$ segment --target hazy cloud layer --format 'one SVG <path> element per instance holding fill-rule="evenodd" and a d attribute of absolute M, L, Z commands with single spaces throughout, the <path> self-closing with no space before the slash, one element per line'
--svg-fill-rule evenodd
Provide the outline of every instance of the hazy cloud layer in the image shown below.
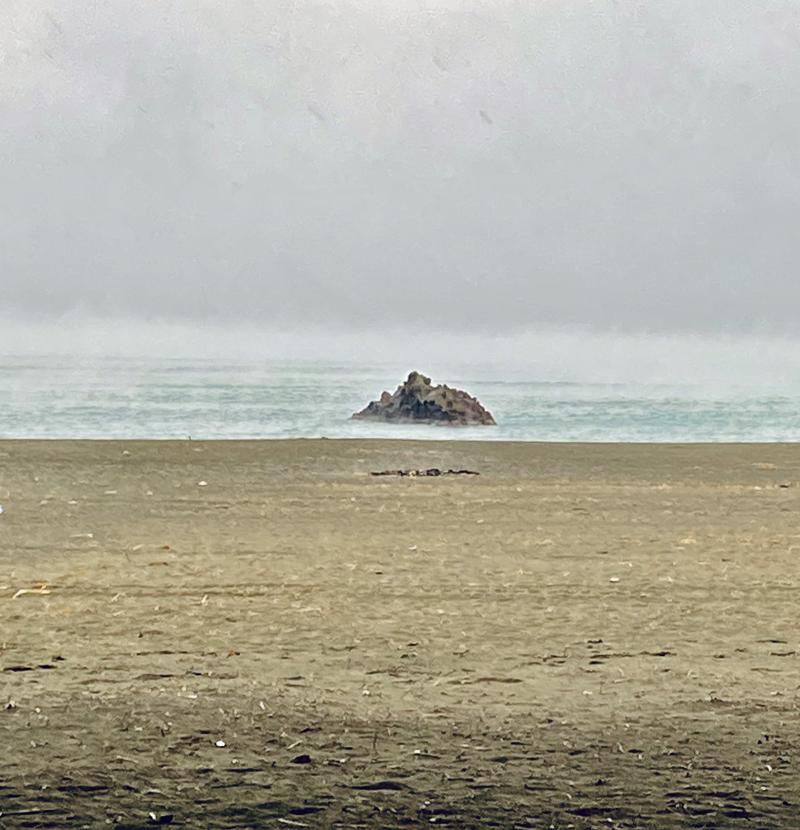
<path fill-rule="evenodd" d="M 798 211 L 800 204 L 800 5 L 794 0 L 536 0 L 532 2 L 272 2 L 5 0 L 0 8 L 0 282 L 4 312 L 235 318 L 282 324 L 473 326 L 496 332 L 550 322 L 633 328 L 720 330 L 757 326 L 794 331 L 800 301 Z"/>

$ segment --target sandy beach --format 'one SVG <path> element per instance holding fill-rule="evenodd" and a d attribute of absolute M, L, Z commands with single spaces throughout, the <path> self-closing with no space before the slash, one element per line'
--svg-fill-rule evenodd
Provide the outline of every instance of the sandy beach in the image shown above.
<path fill-rule="evenodd" d="M 122 826 L 377 828 L 445 826 L 457 828 L 796 828 L 800 811 L 798 630 L 800 446 L 553 445 L 440 442 L 299 440 L 280 442 L 0 442 L 0 828 Z M 373 477 L 371 471 L 426 467 L 469 468 L 481 476 L 428 478 Z"/>

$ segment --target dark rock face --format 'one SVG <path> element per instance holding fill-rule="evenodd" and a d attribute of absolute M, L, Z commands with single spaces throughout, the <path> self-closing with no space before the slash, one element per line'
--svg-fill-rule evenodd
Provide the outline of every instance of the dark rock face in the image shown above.
<path fill-rule="evenodd" d="M 384 391 L 379 400 L 370 402 L 366 408 L 352 416 L 355 419 L 371 420 L 392 423 L 432 423 L 448 425 L 496 425 L 495 421 L 491 414 L 473 397 L 462 391 L 444 385 L 432 386 L 431 379 L 415 371 L 410 373 L 406 382 L 400 385 L 393 395 Z"/>

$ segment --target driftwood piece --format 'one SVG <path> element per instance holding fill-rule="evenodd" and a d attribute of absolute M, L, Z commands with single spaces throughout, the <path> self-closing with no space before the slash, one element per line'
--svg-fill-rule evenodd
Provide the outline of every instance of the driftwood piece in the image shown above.
<path fill-rule="evenodd" d="M 371 476 L 388 476 L 411 477 L 434 477 L 459 475 L 478 476 L 479 472 L 466 469 L 454 469 L 442 470 L 438 468 L 429 468 L 421 470 L 395 470 L 375 471 L 371 472 Z"/>

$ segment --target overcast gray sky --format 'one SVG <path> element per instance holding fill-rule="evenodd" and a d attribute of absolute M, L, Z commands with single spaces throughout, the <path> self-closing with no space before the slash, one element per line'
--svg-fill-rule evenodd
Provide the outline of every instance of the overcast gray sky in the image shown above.
<path fill-rule="evenodd" d="M 0 11 L 0 307 L 4 312 L 230 319 L 282 324 L 469 326 L 498 333 L 547 323 L 658 330 L 733 331 L 757 326 L 794 332 L 800 303 L 800 4 L 795 0 L 464 0 L 330 0 L 323 2 L 232 0 L 104 0 L 3 0 Z"/>

